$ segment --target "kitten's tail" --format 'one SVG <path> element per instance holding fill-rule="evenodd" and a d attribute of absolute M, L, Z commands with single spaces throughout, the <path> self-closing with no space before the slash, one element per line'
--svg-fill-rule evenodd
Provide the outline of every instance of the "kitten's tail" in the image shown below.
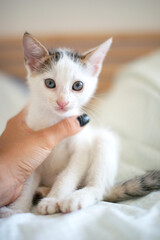
<path fill-rule="evenodd" d="M 123 183 L 120 183 L 115 186 L 111 191 L 109 195 L 105 198 L 106 201 L 113 202 L 117 202 L 134 198 L 144 196 L 151 192 L 156 190 L 160 190 L 160 170 L 152 170 L 154 171 L 149 171 L 145 174 L 141 176 L 138 176 Z"/>

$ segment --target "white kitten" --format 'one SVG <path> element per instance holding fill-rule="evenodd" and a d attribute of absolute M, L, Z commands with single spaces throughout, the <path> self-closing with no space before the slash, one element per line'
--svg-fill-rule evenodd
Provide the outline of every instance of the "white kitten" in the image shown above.
<path fill-rule="evenodd" d="M 49 156 L 44 162 L 29 178 L 26 182 L 21 195 L 15 202 L 10 205 L 8 209 L 5 207 L 1 209 L 1 216 L 5 216 L 18 211 L 28 212 L 31 206 L 33 195 L 35 191 L 40 184 L 51 188 L 47 196 L 40 201 L 38 205 L 38 212 L 41 214 L 51 214 L 60 211 L 65 213 L 89 206 L 105 198 L 113 185 L 117 169 L 117 165 L 119 152 L 117 139 L 112 132 L 104 129 L 93 129 L 89 123 L 81 132 L 74 136 L 67 138 L 57 145 Z M 101 70 L 103 60 L 111 45 L 113 39 L 110 39 L 99 46 L 81 55 L 70 50 L 64 49 L 58 49 L 51 51 L 47 50 L 40 42 L 25 32 L 23 42 L 26 67 L 28 72 L 28 80 L 30 91 L 30 99 L 26 121 L 27 125 L 34 130 L 38 130 L 52 125 L 69 116 L 82 114 L 81 109 L 92 97 L 96 89 L 99 74 Z"/>

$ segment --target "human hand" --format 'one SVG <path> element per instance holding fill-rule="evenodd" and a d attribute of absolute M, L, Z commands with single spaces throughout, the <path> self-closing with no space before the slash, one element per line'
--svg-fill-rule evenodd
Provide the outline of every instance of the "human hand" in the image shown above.
<path fill-rule="evenodd" d="M 66 119 L 48 128 L 37 131 L 31 130 L 26 124 L 24 119 L 25 111 L 24 110 L 8 121 L 6 128 L 2 135 L 0 137 L 0 207 L 8 204 L 14 201 L 20 194 L 22 190 L 24 183 L 26 179 L 46 158 L 50 153 L 56 144 L 66 137 L 71 136 L 79 132 L 85 124 L 89 122 L 89 118 L 86 114 L 79 117 L 74 116 Z"/>

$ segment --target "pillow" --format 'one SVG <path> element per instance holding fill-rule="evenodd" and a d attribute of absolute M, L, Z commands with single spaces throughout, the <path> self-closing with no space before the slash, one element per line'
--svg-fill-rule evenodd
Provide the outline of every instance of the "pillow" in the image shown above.
<path fill-rule="evenodd" d="M 102 118 L 103 122 L 106 126 L 109 126 L 118 133 L 121 144 L 121 149 L 120 166 L 119 179 L 126 178 L 133 175 L 140 174 L 147 170 L 154 169 L 160 169 L 160 51 L 131 63 L 121 69 L 117 74 L 115 78 L 115 83 L 110 93 L 103 97 L 103 103 L 100 107 L 100 110 L 103 114 Z"/>

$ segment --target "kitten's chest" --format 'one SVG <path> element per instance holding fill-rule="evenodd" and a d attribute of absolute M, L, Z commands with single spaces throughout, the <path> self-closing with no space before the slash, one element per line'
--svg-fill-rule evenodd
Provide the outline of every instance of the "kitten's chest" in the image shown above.
<path fill-rule="evenodd" d="M 41 166 L 40 168 L 41 174 L 41 184 L 51 187 L 53 184 L 55 180 L 58 175 L 67 165 L 73 152 L 73 151 L 71 148 L 72 143 L 68 139 L 64 140 L 60 143 L 53 149 L 51 153 Z"/>

